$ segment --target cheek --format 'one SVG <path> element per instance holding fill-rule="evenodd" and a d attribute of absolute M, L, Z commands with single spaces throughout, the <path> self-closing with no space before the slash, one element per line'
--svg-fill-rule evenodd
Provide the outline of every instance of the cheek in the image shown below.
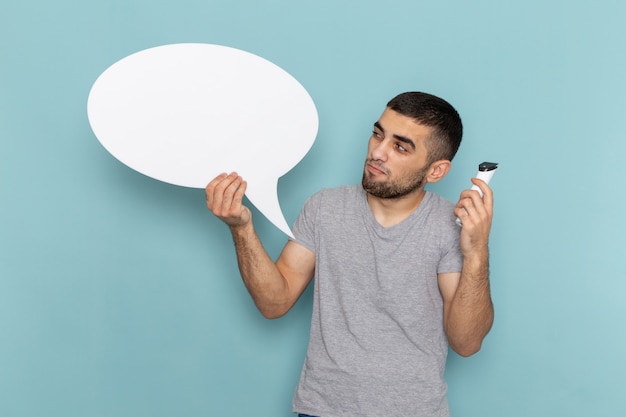
<path fill-rule="evenodd" d="M 416 176 L 420 176 L 424 174 L 424 169 L 415 168 L 419 165 L 414 161 L 413 163 L 408 163 L 398 164 L 396 171 L 397 175 L 403 178 L 415 178 Z"/>

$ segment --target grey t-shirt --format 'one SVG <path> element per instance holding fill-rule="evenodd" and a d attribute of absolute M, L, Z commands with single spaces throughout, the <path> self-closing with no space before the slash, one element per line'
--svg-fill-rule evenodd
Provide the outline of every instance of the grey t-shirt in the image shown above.
<path fill-rule="evenodd" d="M 366 200 L 366 194 L 359 184 L 320 191 L 308 200 L 293 227 L 296 242 L 316 252 L 314 300 L 309 344 L 299 383 L 293 399 L 293 411 L 325 417 L 356 416 L 362 417 L 399 416 L 448 417 L 449 413 L 445 395 L 447 387 L 443 377 L 448 346 L 443 327 L 443 304 L 437 281 L 437 273 L 460 272 L 462 263 L 459 241 L 460 228 L 455 224 L 452 203 L 433 193 L 427 192 L 419 207 L 401 223 L 391 227 L 382 227 L 373 216 Z"/>

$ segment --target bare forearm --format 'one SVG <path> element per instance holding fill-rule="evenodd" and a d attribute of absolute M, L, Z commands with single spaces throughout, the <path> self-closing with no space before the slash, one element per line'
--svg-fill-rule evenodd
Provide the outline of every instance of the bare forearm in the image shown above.
<path fill-rule="evenodd" d="M 463 356 L 469 356 L 475 353 L 480 349 L 482 341 L 489 331 L 493 323 L 494 311 L 490 293 L 489 276 L 488 251 L 482 254 L 465 258 L 459 284 L 449 311 L 445 325 L 450 346 L 458 353 Z"/>
<path fill-rule="evenodd" d="M 242 227 L 230 227 L 236 250 L 239 269 L 245 285 L 260 312 L 267 318 L 276 318 L 285 314 L 291 307 L 287 282 L 263 247 L 251 223 Z"/>
<path fill-rule="evenodd" d="M 262 314 L 268 318 L 278 317 L 286 313 L 297 298 L 291 293 L 289 284 L 274 262 L 268 255 L 255 232 L 250 211 L 242 202 L 248 184 L 236 172 L 228 174 L 224 173 L 214 178 L 205 188 L 207 208 L 217 217 L 229 226 L 235 244 L 239 268 L 244 282 L 256 305 Z"/>

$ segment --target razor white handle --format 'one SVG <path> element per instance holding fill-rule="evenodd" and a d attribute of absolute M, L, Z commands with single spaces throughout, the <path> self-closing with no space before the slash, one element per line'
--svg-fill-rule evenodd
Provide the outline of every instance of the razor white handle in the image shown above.
<path fill-rule="evenodd" d="M 490 181 L 494 174 L 496 170 L 497 169 L 492 169 L 494 170 L 486 171 L 481 171 L 479 170 L 475 178 L 476 178 L 483 180 L 488 185 Z M 471 188 L 473 190 L 474 190 L 478 191 L 482 199 L 483 193 L 481 189 L 477 186 L 473 184 Z"/>
<path fill-rule="evenodd" d="M 479 165 L 479 169 L 475 177 L 482 180 L 487 184 L 490 182 L 497 168 L 497 164 L 492 164 L 495 165 L 491 169 L 487 170 L 481 170 L 483 164 Z M 473 184 L 471 189 L 478 191 L 482 199 L 483 193 L 481 189 L 477 186 Z M 462 222 L 457 216 L 456 223 L 458 226 L 462 226 Z"/>

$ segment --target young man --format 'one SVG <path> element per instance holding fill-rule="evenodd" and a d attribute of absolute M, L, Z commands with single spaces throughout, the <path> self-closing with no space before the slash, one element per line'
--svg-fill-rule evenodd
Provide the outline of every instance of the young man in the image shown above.
<path fill-rule="evenodd" d="M 493 308 L 489 290 L 488 242 L 492 218 L 493 198 L 491 189 L 481 180 L 471 179 L 482 191 L 464 190 L 456 206 L 424 188 L 425 184 L 437 182 L 447 174 L 461 141 L 462 125 L 456 110 L 447 102 L 428 93 L 402 93 L 390 101 L 374 127 L 369 143 L 361 184 L 320 191 L 307 201 L 293 228 L 295 239 L 288 242 L 276 262 L 269 258 L 254 230 L 250 210 L 241 203 L 247 183 L 235 173 L 220 175 L 206 186 L 207 207 L 230 227 L 234 239 L 241 275 L 258 309 L 267 318 L 280 317 L 290 310 L 311 280 L 315 276 L 314 301 L 309 347 L 293 402 L 294 412 L 318 416 L 448 416 L 444 371 L 448 345 L 463 357 L 476 353 L 493 322 Z M 462 228 L 455 223 L 456 216 L 462 220 Z"/>

